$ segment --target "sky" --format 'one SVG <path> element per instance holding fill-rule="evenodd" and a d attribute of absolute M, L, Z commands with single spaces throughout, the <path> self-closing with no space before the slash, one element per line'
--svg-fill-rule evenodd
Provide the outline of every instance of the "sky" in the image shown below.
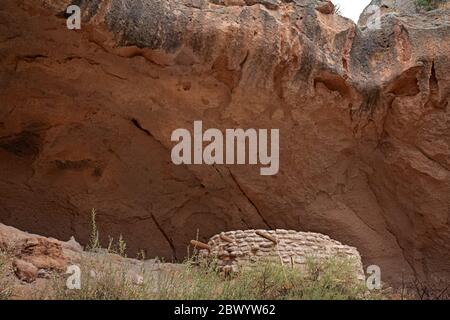
<path fill-rule="evenodd" d="M 351 19 L 356 22 L 358 21 L 359 17 L 359 16 L 367 5 L 372 1 L 370 0 L 331 0 L 335 5 L 339 5 L 341 9 L 341 15 Z"/>

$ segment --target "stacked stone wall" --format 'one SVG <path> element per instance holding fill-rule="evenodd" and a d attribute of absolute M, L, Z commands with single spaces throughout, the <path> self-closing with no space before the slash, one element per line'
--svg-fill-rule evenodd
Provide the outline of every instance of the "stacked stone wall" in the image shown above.
<path fill-rule="evenodd" d="M 360 254 L 356 248 L 341 243 L 332 239 L 328 236 L 316 233 L 277 229 L 278 230 L 246 230 L 230 231 L 215 235 L 209 241 L 199 252 L 203 255 L 212 256 L 217 258 L 219 267 L 223 272 L 238 272 L 243 266 L 250 266 L 254 263 L 260 261 L 275 261 L 285 265 L 303 267 L 308 259 L 348 258 L 355 262 L 355 271 L 360 276 L 364 277 Z"/>

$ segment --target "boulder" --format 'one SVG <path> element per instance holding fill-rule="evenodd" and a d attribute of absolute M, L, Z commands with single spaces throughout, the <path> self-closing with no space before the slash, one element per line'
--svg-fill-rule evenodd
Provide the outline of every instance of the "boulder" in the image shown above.
<path fill-rule="evenodd" d="M 17 277 L 22 281 L 30 283 L 35 281 L 38 276 L 38 268 L 31 263 L 20 259 L 14 259 L 13 264 L 14 271 Z"/>
<path fill-rule="evenodd" d="M 335 8 L 334 4 L 330 1 L 320 1 L 320 3 L 316 5 L 315 9 L 320 12 L 324 14 L 333 14 L 335 9 Z"/>

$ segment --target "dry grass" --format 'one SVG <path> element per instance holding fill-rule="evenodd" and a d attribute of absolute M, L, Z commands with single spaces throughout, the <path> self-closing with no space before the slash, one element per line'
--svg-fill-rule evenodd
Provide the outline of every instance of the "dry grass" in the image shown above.
<path fill-rule="evenodd" d="M 310 259 L 303 270 L 280 265 L 272 262 L 261 262 L 254 265 L 250 268 L 244 268 L 240 273 L 233 276 L 226 276 L 218 272 L 213 263 L 202 262 L 194 265 L 192 261 L 185 262 L 182 267 L 175 270 L 145 273 L 142 269 L 142 281 L 138 284 L 131 280 L 127 273 L 127 267 L 110 264 L 105 261 L 101 266 L 88 263 L 81 267 L 83 276 L 80 290 L 70 290 L 65 287 L 65 277 L 60 276 L 53 279 L 51 290 L 47 290 L 47 299 L 116 300 L 141 299 L 195 300 L 214 299 L 237 300 L 291 300 L 328 299 L 335 300 L 372 299 L 378 297 L 368 293 L 363 283 L 356 278 L 351 260 L 337 259 L 319 260 Z"/>
<path fill-rule="evenodd" d="M 134 300 L 145 299 L 150 291 L 147 286 L 150 282 L 146 281 L 139 285 L 134 283 L 128 276 L 126 267 L 103 261 L 100 268 L 98 262 L 86 260 L 81 266 L 81 289 L 68 289 L 66 285 L 67 275 L 55 275 L 49 282 L 49 284 L 42 294 L 34 298 L 41 299 L 74 300 Z"/>
<path fill-rule="evenodd" d="M 1 250 L 0 251 L 0 300 L 6 300 L 11 298 L 13 290 L 13 286 L 12 281 L 10 278 L 10 274 L 12 273 L 11 260 L 10 256 L 5 252 Z"/>

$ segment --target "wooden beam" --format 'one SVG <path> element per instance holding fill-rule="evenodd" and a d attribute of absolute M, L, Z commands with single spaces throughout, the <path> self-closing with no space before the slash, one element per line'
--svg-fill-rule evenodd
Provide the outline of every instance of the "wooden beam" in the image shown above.
<path fill-rule="evenodd" d="M 278 242 L 278 240 L 276 238 L 265 232 L 260 231 L 256 231 L 255 233 L 260 236 L 274 243 L 275 244 L 279 243 Z"/>
<path fill-rule="evenodd" d="M 195 248 L 205 249 L 210 251 L 211 250 L 209 245 L 199 241 L 195 240 L 191 240 L 190 242 L 193 247 L 194 245 L 194 249 Z"/>

